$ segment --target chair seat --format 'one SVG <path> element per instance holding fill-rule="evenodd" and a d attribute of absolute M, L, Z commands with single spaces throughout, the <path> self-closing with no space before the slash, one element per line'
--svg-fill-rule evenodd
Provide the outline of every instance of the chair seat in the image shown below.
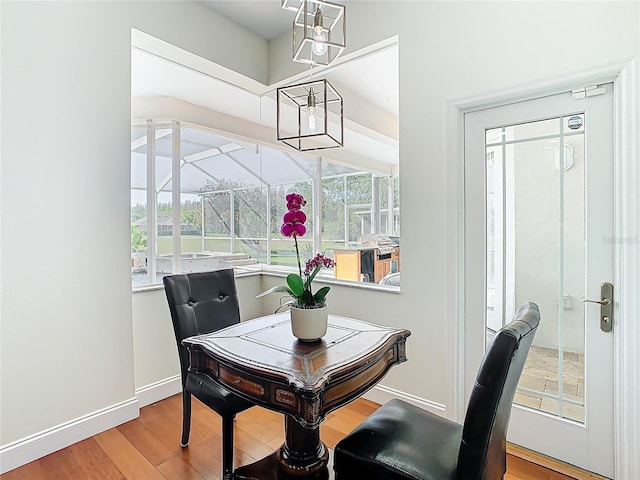
<path fill-rule="evenodd" d="M 186 390 L 197 398 L 203 403 L 217 412 L 220 416 L 234 415 L 255 405 L 254 404 L 236 395 L 218 382 L 204 374 L 189 372 L 186 379 Z"/>
<path fill-rule="evenodd" d="M 352 432 L 337 444 L 335 449 L 334 466 L 337 479 L 391 480 L 396 479 L 447 480 L 456 478 L 456 467 L 462 434 L 462 426 L 400 400 L 392 400 L 373 413 Z"/>

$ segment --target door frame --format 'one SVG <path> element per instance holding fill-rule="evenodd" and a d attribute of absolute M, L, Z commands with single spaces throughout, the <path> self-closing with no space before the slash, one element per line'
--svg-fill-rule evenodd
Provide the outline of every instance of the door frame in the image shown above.
<path fill-rule="evenodd" d="M 446 306 L 448 317 L 456 321 L 447 322 L 447 377 L 454 380 L 449 384 L 446 411 L 448 418 L 459 422 L 463 421 L 465 408 L 464 387 L 465 274 L 464 147 L 464 114 L 475 111 L 568 91 L 596 83 L 614 82 L 614 239 L 614 284 L 616 289 L 615 318 L 619 319 L 614 328 L 614 430 L 615 478 L 640 478 L 640 459 L 634 452 L 640 451 L 640 413 L 637 408 L 637 401 L 640 396 L 640 302 L 636 292 L 640 291 L 640 239 L 637 235 L 640 212 L 640 169 L 637 164 L 640 153 L 640 91 L 640 56 L 628 61 L 582 73 L 479 97 L 452 100 L 447 103 L 447 182 L 446 235 L 449 240 L 446 255 Z"/>

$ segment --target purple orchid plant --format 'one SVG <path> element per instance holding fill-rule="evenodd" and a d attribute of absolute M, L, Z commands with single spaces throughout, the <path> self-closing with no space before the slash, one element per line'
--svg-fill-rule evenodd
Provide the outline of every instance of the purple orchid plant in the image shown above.
<path fill-rule="evenodd" d="M 312 281 L 323 267 L 330 268 L 336 265 L 333 260 L 319 253 L 314 257 L 306 262 L 304 272 L 302 266 L 297 239 L 306 233 L 306 216 L 302 209 L 306 204 L 304 197 L 297 193 L 286 194 L 287 210 L 283 217 L 283 224 L 281 228 L 281 234 L 286 237 L 293 237 L 295 246 L 299 274 L 292 273 L 287 276 L 287 285 L 276 286 L 255 297 L 258 298 L 273 293 L 286 293 L 294 299 L 286 303 L 295 305 L 301 308 L 320 308 L 325 306 L 325 298 L 331 287 L 325 286 L 313 294 L 312 289 Z"/>

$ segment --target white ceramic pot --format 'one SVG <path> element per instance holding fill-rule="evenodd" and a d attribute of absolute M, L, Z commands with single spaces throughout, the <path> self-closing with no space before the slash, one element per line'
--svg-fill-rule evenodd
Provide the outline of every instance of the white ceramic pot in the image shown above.
<path fill-rule="evenodd" d="M 317 341 L 327 333 L 328 314 L 328 307 L 326 306 L 319 308 L 312 308 L 306 309 L 291 305 L 290 308 L 292 334 L 301 341 L 308 342 Z"/>

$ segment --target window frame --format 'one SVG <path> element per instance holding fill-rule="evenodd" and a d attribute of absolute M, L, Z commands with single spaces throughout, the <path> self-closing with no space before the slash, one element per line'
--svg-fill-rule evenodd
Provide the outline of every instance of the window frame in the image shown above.
<path fill-rule="evenodd" d="M 196 129 L 222 136 L 232 141 L 237 139 L 233 134 L 186 122 L 148 119 L 144 121 L 132 121 L 132 129 L 146 127 L 146 134 L 136 138 L 138 144 L 143 136 L 146 141 L 146 188 L 132 187 L 130 192 L 146 190 L 146 268 L 147 272 L 145 284 L 132 284 L 133 290 L 155 287 L 162 283 L 157 272 L 158 218 L 158 197 L 156 171 L 158 130 L 171 130 L 171 174 L 163 186 L 171 181 L 172 215 L 172 225 L 181 224 L 182 201 L 180 188 L 181 168 L 181 130 L 185 128 Z M 324 171 L 327 164 L 346 167 L 332 160 L 295 151 L 295 155 L 315 160 L 315 176 L 311 176 L 305 181 L 311 184 L 310 212 L 312 245 L 315 252 L 323 251 L 322 231 L 317 226 L 322 224 L 322 193 L 324 180 L 334 178 L 343 178 L 344 248 L 351 248 L 358 245 L 358 241 L 349 241 L 349 212 L 355 208 L 361 208 L 373 218 L 375 202 L 373 196 L 377 190 L 374 184 L 382 175 L 355 166 L 353 172 L 335 173 L 324 176 Z M 260 182 L 259 189 L 266 189 L 266 214 L 267 219 L 266 238 L 257 238 L 266 243 L 266 261 L 257 264 L 253 271 L 264 271 L 265 267 L 281 269 L 273 262 L 272 236 L 273 221 L 271 213 L 274 202 L 271 188 L 292 185 L 292 182 L 267 183 L 262 173 L 262 159 L 259 173 L 253 173 Z M 369 195 L 370 203 L 350 204 L 347 199 L 348 177 L 369 175 L 371 179 L 371 191 Z M 182 272 L 182 225 L 180 229 L 171 228 L 173 273 Z M 389 174 L 387 198 L 393 200 L 393 213 L 391 225 L 387 220 L 387 227 L 398 225 L 398 231 L 392 232 L 399 237 L 399 205 L 395 203 L 395 189 L 399 187 L 397 175 Z M 236 189 L 232 188 L 219 190 L 203 191 L 200 195 L 229 191 L 230 210 L 235 218 L 234 191 L 239 190 L 250 190 L 249 186 Z M 202 252 L 206 243 L 205 209 L 203 204 L 201 223 Z M 236 236 L 232 226 L 228 236 L 230 253 L 236 253 Z M 290 154 L 288 150 L 256 140 L 261 156 L 264 147 L 284 151 Z M 381 206 L 382 197 L 379 193 L 377 202 L 380 218 L 386 211 L 388 218 L 389 205 Z M 240 140 L 246 143 L 246 139 Z"/>

